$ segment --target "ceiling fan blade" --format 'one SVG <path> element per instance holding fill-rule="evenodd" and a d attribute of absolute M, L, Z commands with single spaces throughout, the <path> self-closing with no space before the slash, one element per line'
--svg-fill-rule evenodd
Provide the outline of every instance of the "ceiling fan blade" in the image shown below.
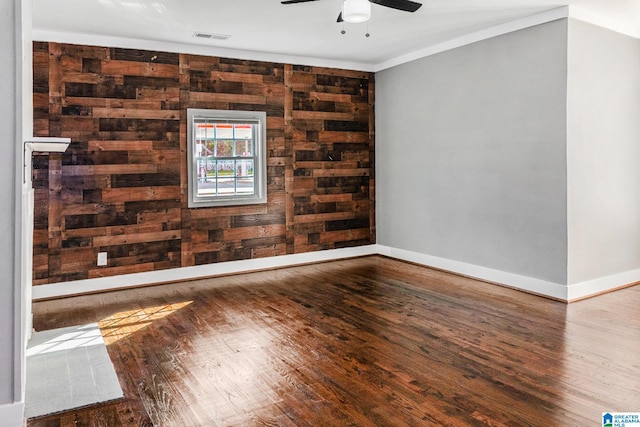
<path fill-rule="evenodd" d="M 341 23 L 339 22 L 343 22 L 342 13 L 341 11 L 338 17 L 336 22 Z"/>
<path fill-rule="evenodd" d="M 414 12 L 419 9 L 423 4 L 415 2 L 408 0 L 370 0 L 370 2 L 376 4 L 387 7 L 399 10 L 410 12 Z"/>
<path fill-rule="evenodd" d="M 285 0 L 280 2 L 282 3 L 280 4 L 291 4 L 302 3 L 307 2 L 316 1 L 318 0 Z"/>

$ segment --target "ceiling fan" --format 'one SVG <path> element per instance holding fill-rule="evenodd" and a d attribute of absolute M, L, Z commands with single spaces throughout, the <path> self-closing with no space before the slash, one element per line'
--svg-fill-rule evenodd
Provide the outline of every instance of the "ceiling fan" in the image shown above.
<path fill-rule="evenodd" d="M 371 3 L 403 11 L 414 12 L 420 8 L 423 4 L 408 0 L 344 0 L 342 3 L 342 10 L 338 17 L 337 22 L 361 23 L 369 20 L 371 12 Z M 309 2 L 319 0 L 283 0 L 280 4 L 291 4 Z"/>

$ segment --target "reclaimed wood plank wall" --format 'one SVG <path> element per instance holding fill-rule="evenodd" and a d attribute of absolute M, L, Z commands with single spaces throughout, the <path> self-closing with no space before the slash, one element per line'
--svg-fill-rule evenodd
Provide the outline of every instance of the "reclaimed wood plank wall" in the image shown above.
<path fill-rule="evenodd" d="M 34 155 L 33 182 L 36 200 L 34 231 L 34 285 L 313 251 L 375 243 L 374 180 L 374 82 L 372 73 L 161 52 L 37 42 L 34 46 L 34 127 L 36 136 L 66 136 L 73 140 L 66 154 Z M 252 110 L 267 111 L 267 205 L 191 209 L 187 208 L 186 108 Z M 108 266 L 96 266 L 97 253 L 108 252 Z"/>

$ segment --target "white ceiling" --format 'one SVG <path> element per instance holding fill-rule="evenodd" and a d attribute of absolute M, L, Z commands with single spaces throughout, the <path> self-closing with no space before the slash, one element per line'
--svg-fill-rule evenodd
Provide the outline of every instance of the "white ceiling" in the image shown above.
<path fill-rule="evenodd" d="M 336 19 L 340 11 L 341 0 L 326 0 L 282 6 L 279 0 L 34 0 L 33 13 L 34 39 L 77 43 L 172 50 L 199 53 L 211 52 L 222 56 L 226 49 L 231 57 L 245 56 L 250 59 L 289 58 L 289 62 L 316 64 L 368 70 L 384 68 L 381 64 L 392 64 L 395 59 L 475 33 L 535 15 L 542 16 L 562 7 L 568 5 L 572 16 L 613 29 L 640 39 L 640 0 L 424 0 L 421 8 L 415 13 L 402 12 L 372 4 L 372 19 L 366 24 L 337 24 Z M 192 36 L 196 31 L 230 35 L 227 41 L 197 39 Z"/>

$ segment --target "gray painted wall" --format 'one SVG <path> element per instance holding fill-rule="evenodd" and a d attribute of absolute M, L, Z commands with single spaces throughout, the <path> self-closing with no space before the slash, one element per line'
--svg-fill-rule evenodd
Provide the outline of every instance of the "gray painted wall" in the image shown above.
<path fill-rule="evenodd" d="M 382 71 L 376 75 L 376 160 L 377 242 L 383 245 L 472 264 L 566 285 L 567 273 L 566 144 L 567 23 L 565 19 L 489 39 Z"/>
<path fill-rule="evenodd" d="M 0 209 L 0 254 L 0 317 L 0 405 L 14 403 L 16 391 L 21 389 L 15 385 L 21 381 L 14 376 L 15 368 L 20 362 L 15 359 L 15 336 L 20 320 L 17 312 L 18 306 L 16 302 L 20 292 L 20 278 L 15 269 L 15 205 L 17 184 L 15 178 L 16 148 L 21 130 L 17 130 L 21 115 L 21 104 L 15 104 L 22 89 L 16 87 L 18 80 L 15 75 L 21 68 L 17 61 L 16 28 L 16 2 L 3 0 L 0 4 L 0 50 L 3 54 L 3 59 L 0 63 L 0 144 L 2 148 L 0 159 L 0 205 L 4 208 Z"/>
<path fill-rule="evenodd" d="M 569 53 L 568 58 L 568 223 L 569 248 L 568 269 L 568 282 L 571 284 L 640 268 L 640 40 L 575 20 L 570 20 L 568 38 Z"/>

